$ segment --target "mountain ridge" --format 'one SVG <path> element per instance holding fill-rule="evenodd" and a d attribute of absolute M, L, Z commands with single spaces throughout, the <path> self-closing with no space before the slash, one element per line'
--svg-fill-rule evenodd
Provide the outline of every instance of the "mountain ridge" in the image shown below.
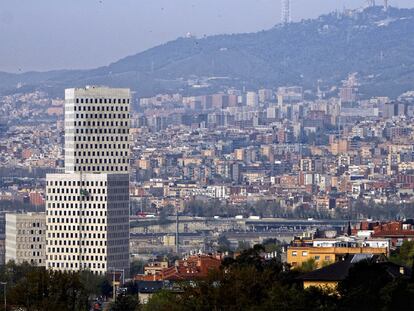
<path fill-rule="evenodd" d="M 331 13 L 312 20 L 307 20 L 286 25 L 277 25 L 271 29 L 253 33 L 218 35 L 201 38 L 180 38 L 123 58 L 108 65 L 93 69 L 79 70 L 57 70 L 46 72 L 31 72 L 19 74 L 0 73 L 0 93 L 4 94 L 28 90 L 43 90 L 52 94 L 61 94 L 65 87 L 79 87 L 89 84 L 129 87 L 141 96 L 149 96 L 161 92 L 181 92 L 185 94 L 192 94 L 200 91 L 191 87 L 187 80 L 202 81 L 216 76 L 222 79 L 208 79 L 210 87 L 201 90 L 206 93 L 216 91 L 223 86 L 229 86 L 253 88 L 295 84 L 302 85 L 306 88 L 315 89 L 318 80 L 322 80 L 327 85 L 337 85 L 351 73 L 358 72 L 362 94 L 368 97 L 374 95 L 396 97 L 407 90 L 414 89 L 414 37 L 411 32 L 414 27 L 414 9 L 401 9 L 391 8 L 385 13 L 379 6 L 361 11 L 351 11 L 341 14 Z M 17 88 L 17 84 L 24 87 Z"/>

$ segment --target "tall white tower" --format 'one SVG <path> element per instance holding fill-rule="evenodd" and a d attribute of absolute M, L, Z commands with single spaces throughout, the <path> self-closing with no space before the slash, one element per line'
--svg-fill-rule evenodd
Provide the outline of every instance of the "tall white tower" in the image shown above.
<path fill-rule="evenodd" d="M 48 174 L 46 188 L 46 264 L 49 269 L 65 271 L 89 270 L 95 273 L 103 274 L 111 270 L 123 270 L 127 273 L 129 266 L 129 122 L 130 89 L 113 89 L 101 87 L 85 87 L 87 88 L 69 89 L 65 90 L 65 174 Z"/>
<path fill-rule="evenodd" d="M 282 0 L 281 5 L 282 6 L 281 11 L 281 20 L 283 24 L 286 24 L 291 22 L 290 4 L 290 0 Z"/>

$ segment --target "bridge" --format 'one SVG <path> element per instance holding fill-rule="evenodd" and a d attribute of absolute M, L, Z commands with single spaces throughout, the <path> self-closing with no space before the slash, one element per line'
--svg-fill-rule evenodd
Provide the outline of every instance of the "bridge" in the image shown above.
<path fill-rule="evenodd" d="M 245 218 L 241 219 L 235 218 L 192 217 L 190 216 L 179 216 L 179 232 L 187 233 L 191 232 L 204 231 L 224 232 L 228 231 L 245 232 L 263 232 L 304 231 L 317 228 L 345 228 L 348 224 L 349 220 L 339 220 L 299 219 L 267 218 L 259 219 Z M 159 218 L 147 218 L 131 217 L 131 233 L 172 233 L 176 231 L 176 216 L 169 216 L 161 224 Z M 351 223 L 356 223 L 356 221 L 351 221 Z"/>

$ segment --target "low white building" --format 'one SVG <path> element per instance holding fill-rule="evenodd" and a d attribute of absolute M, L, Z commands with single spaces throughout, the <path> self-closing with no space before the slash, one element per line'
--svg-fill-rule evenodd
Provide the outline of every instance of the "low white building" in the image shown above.
<path fill-rule="evenodd" d="M 6 263 L 12 260 L 19 264 L 26 262 L 34 264 L 38 266 L 45 266 L 46 258 L 46 244 L 45 240 L 46 224 L 46 220 L 45 213 L 34 213 L 16 214 L 8 213 L 6 216 L 6 228 L 5 251 L 5 261 Z"/>
<path fill-rule="evenodd" d="M 360 247 L 383 248 L 390 248 L 390 243 L 388 239 L 369 238 L 369 236 L 340 236 L 335 238 L 329 239 L 313 239 L 313 247 L 354 247 L 358 246 Z"/>

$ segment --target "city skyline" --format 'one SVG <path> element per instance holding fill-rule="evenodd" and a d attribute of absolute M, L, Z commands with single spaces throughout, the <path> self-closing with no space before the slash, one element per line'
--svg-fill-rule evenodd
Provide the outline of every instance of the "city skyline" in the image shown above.
<path fill-rule="evenodd" d="M 121 311 L 194 310 L 414 310 L 414 61 L 414 5 L 413 0 L 130 0 L 14 1 L 6 0 L 0 11 L 0 223 L 0 296 L 3 300 L 1 310 Z"/>
<path fill-rule="evenodd" d="M 185 1 L 181 0 L 171 3 L 165 0 L 157 0 L 150 3 L 126 1 L 122 7 L 112 1 L 90 1 L 82 4 L 82 12 L 76 2 L 55 4 L 49 1 L 43 1 L 34 5 L 27 1 L 12 2 L 8 0 L 0 10 L 0 32 L 3 48 L 0 52 L 0 71 L 11 72 L 44 71 L 58 69 L 86 69 L 106 65 L 119 59 L 185 35 L 189 32 L 199 37 L 216 34 L 254 32 L 270 28 L 281 21 L 281 2 L 277 0 L 246 0 L 242 1 L 228 0 L 223 3 L 215 0 L 209 2 L 198 0 Z M 291 13 L 293 21 L 314 17 L 332 11 L 347 8 L 357 8 L 365 6 L 366 2 L 362 0 L 346 0 L 336 1 L 316 0 L 312 1 L 296 0 L 291 2 Z M 390 2 L 390 6 L 413 7 L 412 1 L 404 0 L 395 0 Z M 108 23 L 112 20 L 123 20 L 118 23 Z M 50 18 L 44 19 L 46 13 Z M 183 14 L 186 18 L 180 18 Z"/>

